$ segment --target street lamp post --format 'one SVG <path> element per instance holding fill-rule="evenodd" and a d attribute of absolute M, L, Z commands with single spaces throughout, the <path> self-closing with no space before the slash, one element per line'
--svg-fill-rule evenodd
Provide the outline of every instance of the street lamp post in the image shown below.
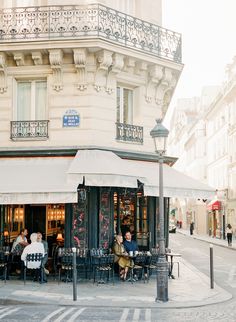
<path fill-rule="evenodd" d="M 162 124 L 160 119 L 156 121 L 157 123 L 150 133 L 150 134 L 154 140 L 155 146 L 155 151 L 158 155 L 159 167 L 159 223 L 160 227 L 159 246 L 159 253 L 157 265 L 157 294 L 156 301 L 168 302 L 168 263 L 166 259 L 165 250 L 165 245 L 164 222 L 164 208 L 163 185 L 163 168 L 164 156 L 166 149 L 166 142 L 169 132 Z M 157 237 L 156 240 L 157 243 Z"/>

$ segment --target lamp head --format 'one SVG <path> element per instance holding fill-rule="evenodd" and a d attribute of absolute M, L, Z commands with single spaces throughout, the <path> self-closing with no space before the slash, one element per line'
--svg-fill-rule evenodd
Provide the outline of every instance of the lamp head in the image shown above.
<path fill-rule="evenodd" d="M 167 129 L 163 126 L 162 121 L 161 119 L 157 119 L 156 122 L 157 123 L 153 129 L 150 132 L 151 137 L 154 139 L 155 148 L 155 152 L 159 155 L 163 155 L 165 153 L 166 149 L 166 141 L 169 133 L 168 129 Z"/>

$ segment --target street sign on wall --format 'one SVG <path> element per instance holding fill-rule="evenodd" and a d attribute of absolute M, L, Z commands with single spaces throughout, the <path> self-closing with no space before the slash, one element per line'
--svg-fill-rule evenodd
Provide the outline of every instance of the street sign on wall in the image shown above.
<path fill-rule="evenodd" d="M 72 109 L 68 109 L 63 116 L 63 127 L 78 127 L 80 124 L 80 116 L 76 110 Z"/>

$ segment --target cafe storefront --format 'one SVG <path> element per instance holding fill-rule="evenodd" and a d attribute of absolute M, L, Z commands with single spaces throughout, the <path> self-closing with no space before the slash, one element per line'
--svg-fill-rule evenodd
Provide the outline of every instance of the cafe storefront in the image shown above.
<path fill-rule="evenodd" d="M 114 239 L 114 235 L 125 232 L 124 228 L 131 231 L 141 250 L 148 250 L 156 244 L 155 235 L 156 217 L 158 221 L 158 199 L 154 197 L 150 197 L 144 196 L 142 190 L 138 189 L 102 187 L 80 187 L 78 190 L 78 203 L 54 204 L 47 204 L 5 205 L 1 205 L 1 223 L 2 243 L 6 245 L 12 243 L 19 233 L 22 228 L 28 228 L 29 234 L 39 231 L 43 233 L 50 246 L 56 243 L 64 244 L 67 248 L 73 245 L 83 249 L 90 248 L 110 248 Z M 168 207 L 164 213 L 168 214 Z M 166 197 L 166 206 L 168 200 Z"/>

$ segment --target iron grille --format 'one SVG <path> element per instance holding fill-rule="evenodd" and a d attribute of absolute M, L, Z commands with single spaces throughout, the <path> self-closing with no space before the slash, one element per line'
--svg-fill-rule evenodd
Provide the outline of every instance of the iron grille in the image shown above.
<path fill-rule="evenodd" d="M 121 123 L 116 123 L 117 128 L 116 126 L 117 132 L 116 139 L 120 141 L 132 142 L 141 143 L 142 145 L 143 141 L 143 127 L 139 126 Z"/>
<path fill-rule="evenodd" d="M 61 38 L 79 39 L 100 38 L 114 42 L 126 47 L 129 47 L 140 51 L 147 52 L 153 55 L 180 63 L 182 59 L 181 54 L 182 45 L 181 42 L 181 34 L 115 10 L 105 6 L 96 4 L 85 6 L 48 6 L 21 8 L 13 8 L 0 10 L 0 42 L 16 42 L 28 40 L 34 41 L 41 40 L 51 40 Z"/>
<path fill-rule="evenodd" d="M 38 139 L 44 140 L 48 139 L 48 125 L 49 121 L 47 120 L 38 120 L 36 121 L 11 121 L 11 138 L 12 140 L 23 139 Z"/>

